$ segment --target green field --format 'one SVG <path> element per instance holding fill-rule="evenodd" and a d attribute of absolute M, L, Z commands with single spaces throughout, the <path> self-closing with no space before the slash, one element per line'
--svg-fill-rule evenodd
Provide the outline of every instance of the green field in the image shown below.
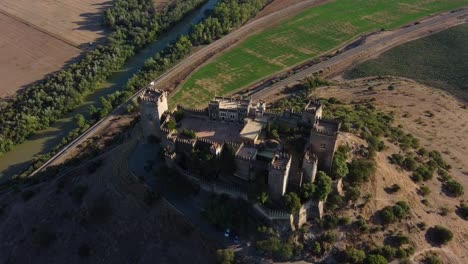
<path fill-rule="evenodd" d="M 464 24 L 424 38 L 397 47 L 386 52 L 376 59 L 368 61 L 354 68 L 344 75 L 348 78 L 355 78 L 371 76 L 390 75 L 405 77 L 413 79 L 434 87 L 445 89 L 468 102 L 468 25 Z"/>
<path fill-rule="evenodd" d="M 283 69 L 313 58 L 322 53 L 333 49 L 365 32 L 374 31 L 383 28 L 387 29 L 395 28 L 437 12 L 446 11 L 468 5 L 468 0 L 336 0 L 328 3 L 305 11 L 280 25 L 271 28 L 249 38 L 233 49 L 223 54 L 193 74 L 183 85 L 172 99 L 172 104 L 178 103 L 192 107 L 204 104 L 215 94 L 227 94 Z"/>

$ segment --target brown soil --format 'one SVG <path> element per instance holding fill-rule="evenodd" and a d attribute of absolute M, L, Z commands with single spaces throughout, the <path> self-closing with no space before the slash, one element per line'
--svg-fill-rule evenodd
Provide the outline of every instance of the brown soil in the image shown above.
<path fill-rule="evenodd" d="M 90 163 L 85 163 L 68 173 L 32 186 L 20 186 L 20 192 L 14 191 L 0 193 L 2 212 L 0 216 L 0 255 L 5 263 L 85 263 L 213 263 L 213 248 L 197 230 L 187 222 L 179 212 L 163 199 L 156 201 L 151 207 L 143 203 L 145 188 L 134 176 L 129 175 L 127 164 L 128 156 L 134 148 L 136 141 L 131 141 L 98 158 L 104 162 L 95 173 L 88 173 Z M 77 186 L 88 186 L 81 199 L 76 194 Z M 89 249 L 89 256 L 80 256 L 80 247 L 82 254 L 87 245 Z M 35 194 L 29 199 L 24 198 L 28 192 Z"/>
<path fill-rule="evenodd" d="M 13 94 L 20 88 L 45 77 L 46 75 L 59 69 L 65 65 L 70 59 L 79 55 L 81 50 L 50 36 L 8 16 L 0 13 L 0 33 L 1 37 L 0 46 L 0 78 L 2 81 L 0 87 L 0 97 L 8 96 Z"/>
<path fill-rule="evenodd" d="M 415 245 L 417 252 L 413 259 L 433 249 L 444 259 L 444 263 L 468 263 L 468 223 L 460 218 L 454 211 L 461 201 L 468 199 L 468 138 L 464 135 L 468 134 L 468 128 L 464 120 L 468 120 L 468 112 L 457 99 L 445 92 L 431 88 L 410 80 L 395 78 L 380 79 L 373 79 L 364 79 L 348 82 L 337 81 L 335 86 L 320 88 L 315 92 L 314 96 L 327 98 L 334 97 L 348 103 L 371 99 L 378 110 L 388 112 L 393 111 L 395 119 L 395 125 L 401 124 L 404 131 L 411 133 L 420 140 L 420 145 L 430 150 L 438 150 L 443 153 L 443 157 L 453 168 L 449 173 L 465 187 L 465 195 L 459 198 L 450 198 L 441 191 L 441 183 L 436 179 L 423 183 L 431 189 L 431 194 L 425 198 L 417 194 L 417 190 L 420 185 L 413 182 L 410 178 L 410 173 L 397 168 L 388 162 L 387 156 L 400 152 L 399 148 L 387 142 L 388 149 L 378 154 L 376 158 L 378 168 L 375 178 L 361 188 L 361 194 L 372 193 L 372 200 L 362 209 L 347 210 L 354 216 L 361 214 L 369 219 L 379 210 L 400 200 L 406 201 L 411 206 L 411 219 L 393 225 L 385 230 L 366 235 L 366 239 L 381 246 L 385 235 L 391 230 L 399 230 L 408 235 Z M 421 222 L 425 222 L 428 228 L 437 225 L 442 225 L 450 229 L 454 234 L 454 239 L 446 246 L 439 248 L 434 248 L 425 240 L 426 231 L 419 230 L 415 225 Z M 383 189 L 397 183 L 402 189 L 393 195 L 388 193 Z M 347 142 L 353 141 L 357 144 L 362 143 L 361 139 L 349 134 L 345 134 Z M 442 207 L 447 207 L 450 211 L 446 217 L 439 214 Z M 420 202 L 424 198 L 430 203 L 427 207 Z M 396 87 L 394 91 L 387 90 L 390 85 Z M 369 91 L 367 87 L 373 87 L 373 91 Z M 434 116 L 430 117 L 429 110 Z"/>
<path fill-rule="evenodd" d="M 91 41 L 95 41 L 104 36 L 102 25 L 102 21 L 103 11 L 112 4 L 112 1 L 104 0 L 60 0 L 62 1 L 50 0 L 33 1 L 25 0 L 2 0 L 0 3 L 0 12 L 7 14 L 17 20 L 57 38 L 69 43 L 77 47 L 86 44 Z"/>

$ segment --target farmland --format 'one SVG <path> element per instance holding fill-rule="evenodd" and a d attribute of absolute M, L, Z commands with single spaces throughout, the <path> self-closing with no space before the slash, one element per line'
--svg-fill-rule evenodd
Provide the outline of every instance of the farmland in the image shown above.
<path fill-rule="evenodd" d="M 218 57 L 200 69 L 187 79 L 178 92 L 174 95 L 172 103 L 179 103 L 187 106 L 194 107 L 201 105 L 210 99 L 215 94 L 228 94 L 255 81 L 334 49 L 341 45 L 366 32 L 395 28 L 424 17 L 435 13 L 455 9 L 468 4 L 468 0 L 445 0 L 441 1 L 429 0 L 408 0 L 394 1 L 376 0 L 372 1 L 362 0 L 337 0 L 305 11 L 293 18 L 249 38 L 236 47 Z"/>
<path fill-rule="evenodd" d="M 47 74 L 59 69 L 70 59 L 80 54 L 81 50 L 70 45 L 22 23 L 10 17 L 0 13 L 0 35 L 2 36 L 0 42 L 0 78 L 2 82 L 0 86 L 0 97 L 8 95 L 13 95 L 19 88 L 43 78 Z"/>
<path fill-rule="evenodd" d="M 82 0 L 78 1 L 72 0 L 64 0 L 60 1 L 52 0 L 33 1 L 25 0 L 2 0 L 0 3 L 0 11 L 12 17 L 21 22 L 77 47 L 105 36 L 101 26 L 103 11 L 111 6 L 112 1 L 106 0 Z"/>
<path fill-rule="evenodd" d="M 13 95 L 16 91 L 25 86 L 43 78 L 47 75 L 64 67 L 81 53 L 83 49 L 90 47 L 89 43 L 104 38 L 105 33 L 102 29 L 102 14 L 104 9 L 111 5 L 112 1 L 100 0 L 84 0 L 78 1 L 68 0 L 60 1 L 48 0 L 38 1 L 16 0 L 2 0 L 0 4 L 0 33 L 2 37 L 0 41 L 0 77 L 2 81 L 0 88 L 0 97 Z"/>
<path fill-rule="evenodd" d="M 464 24 L 444 31 L 425 38 L 414 41 L 395 48 L 384 53 L 380 57 L 366 62 L 356 67 L 344 75 L 348 78 L 357 78 L 369 76 L 389 75 L 407 77 L 437 88 L 445 89 L 468 102 L 468 77 L 465 72 L 468 66 L 468 31 L 468 25 Z"/>

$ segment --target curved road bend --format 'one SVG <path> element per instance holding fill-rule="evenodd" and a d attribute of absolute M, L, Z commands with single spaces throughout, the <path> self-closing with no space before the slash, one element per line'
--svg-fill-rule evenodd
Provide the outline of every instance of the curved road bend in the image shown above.
<path fill-rule="evenodd" d="M 188 69 L 192 69 L 198 65 L 200 60 L 205 61 L 207 56 L 210 57 L 226 47 L 232 44 L 258 29 L 272 24 L 278 21 L 278 16 L 287 16 L 301 11 L 310 4 L 318 2 L 316 0 L 312 0 L 302 2 L 249 23 L 230 34 L 196 52 L 152 82 L 155 87 L 162 88 L 172 79 L 183 74 Z M 289 84 L 303 79 L 311 74 L 330 67 L 337 64 L 341 61 L 350 59 L 364 53 L 366 50 L 380 46 L 384 47 L 391 44 L 395 41 L 412 33 L 427 29 L 427 28 L 454 18 L 468 14 L 468 10 L 464 9 L 456 12 L 444 14 L 404 29 L 395 34 L 390 35 L 377 41 L 362 45 L 344 52 L 324 62 L 315 65 L 289 77 L 271 86 L 256 92 L 252 93 L 252 99 L 257 100 L 272 94 L 283 88 Z M 102 119 L 73 141 L 61 150 L 34 172 L 30 174 L 30 177 L 61 160 L 63 161 L 68 152 L 96 134 L 103 129 L 111 124 L 112 120 L 124 112 L 128 103 L 137 98 L 148 87 L 145 87 L 136 93 L 107 116 Z"/>
<path fill-rule="evenodd" d="M 194 53 L 152 82 L 156 88 L 164 89 L 171 85 L 170 81 L 176 79 L 183 79 L 194 69 L 218 53 L 260 29 L 270 26 L 276 23 L 282 18 L 294 15 L 306 9 L 323 2 L 323 0 L 307 0 L 288 7 L 258 19 L 250 22 L 224 37 L 208 45 Z M 57 153 L 48 161 L 39 168 L 30 174 L 29 177 L 33 176 L 49 166 L 57 164 L 64 160 L 63 157 L 67 155 L 71 149 L 75 148 L 110 124 L 115 117 L 123 113 L 128 103 L 137 98 L 148 86 L 137 92 L 125 102 L 119 106 L 107 116 L 100 120 L 81 135 L 66 146 Z"/>
<path fill-rule="evenodd" d="M 399 30 L 394 33 L 382 38 L 345 51 L 323 62 L 314 65 L 288 77 L 266 88 L 254 91 L 250 94 L 252 100 L 256 101 L 269 96 L 279 91 L 289 85 L 298 81 L 300 81 L 313 74 L 329 68 L 345 61 L 356 59 L 361 56 L 365 55 L 366 51 L 368 56 L 377 54 L 381 51 L 385 50 L 396 45 L 402 44 L 401 40 L 406 38 L 410 40 L 412 36 L 422 31 L 429 31 L 437 25 L 441 24 L 449 20 L 461 18 L 460 23 L 462 23 L 463 16 L 468 15 L 468 9 L 463 9 L 455 12 L 447 13 L 437 16 Z"/>

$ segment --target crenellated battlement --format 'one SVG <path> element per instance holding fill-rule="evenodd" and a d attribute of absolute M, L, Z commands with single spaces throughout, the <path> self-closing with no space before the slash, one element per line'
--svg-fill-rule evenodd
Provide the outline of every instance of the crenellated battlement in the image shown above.
<path fill-rule="evenodd" d="M 166 100 L 167 96 L 167 91 L 165 91 L 153 88 L 154 87 L 150 87 L 146 89 L 145 90 L 139 97 L 140 102 L 146 102 L 155 103 L 157 104 Z"/>
<path fill-rule="evenodd" d="M 181 137 L 176 137 L 176 143 L 188 145 L 194 146 L 196 142 L 196 140 L 189 139 L 179 138 Z"/>
<path fill-rule="evenodd" d="M 283 152 L 277 152 L 274 157 L 272 161 L 269 165 L 270 168 L 277 170 L 286 170 L 290 162 L 292 157 L 288 154 Z"/>

